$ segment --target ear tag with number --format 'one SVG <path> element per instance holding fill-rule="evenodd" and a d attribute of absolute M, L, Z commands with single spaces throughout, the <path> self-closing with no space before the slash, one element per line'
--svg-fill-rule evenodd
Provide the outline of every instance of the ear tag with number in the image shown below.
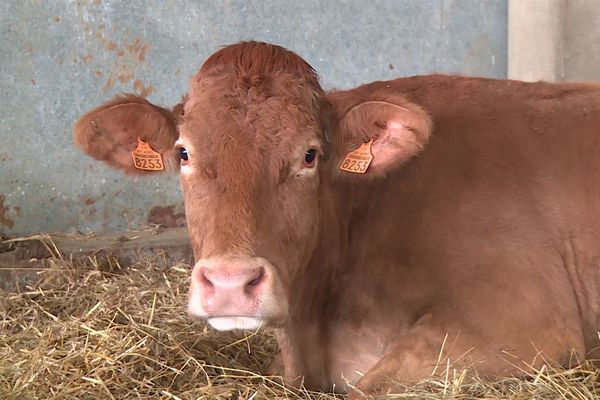
<path fill-rule="evenodd" d="M 341 170 L 353 173 L 364 174 L 367 170 L 369 166 L 373 159 L 373 156 L 371 152 L 371 147 L 373 142 L 373 138 L 368 142 L 363 144 L 358 148 L 352 152 L 348 153 L 340 165 L 340 170 Z"/>
<path fill-rule="evenodd" d="M 146 142 L 138 138 L 137 140 L 138 144 L 135 150 L 131 152 L 133 159 L 135 168 L 137 169 L 151 171 L 157 171 L 164 170 L 164 166 L 161 154 L 152 149 L 150 145 Z"/>

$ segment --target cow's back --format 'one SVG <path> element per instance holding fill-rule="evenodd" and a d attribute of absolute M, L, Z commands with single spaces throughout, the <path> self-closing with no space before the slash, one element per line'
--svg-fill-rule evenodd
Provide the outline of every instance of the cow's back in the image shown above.
<path fill-rule="evenodd" d="M 427 111 L 433 118 L 435 126 L 429 149 L 423 155 L 424 168 L 437 175 L 442 167 L 444 179 L 454 175 L 454 180 L 446 182 L 450 192 L 452 186 L 469 189 L 471 184 L 485 186 L 493 198 L 489 201 L 495 208 L 504 200 L 509 202 L 519 196 L 525 197 L 547 222 L 547 229 L 571 229 L 574 222 L 587 222 L 600 215 L 600 159 L 597 155 L 600 150 L 600 85 L 584 84 L 572 84 L 528 83 L 508 80 L 433 76 L 394 81 L 393 86 Z"/>
<path fill-rule="evenodd" d="M 434 125 L 432 137 L 423 152 L 381 186 L 391 185 L 394 190 L 407 191 L 410 184 L 409 198 L 429 198 L 434 203 L 438 201 L 433 194 L 462 198 L 461 193 L 488 195 L 490 200 L 478 202 L 481 207 L 499 208 L 504 203 L 514 203 L 520 196 L 529 213 L 537 211 L 552 231 L 571 229 L 574 222 L 591 224 L 593 219 L 600 217 L 600 148 L 600 85 L 571 83 L 557 84 L 435 75 L 399 79 L 387 82 L 378 82 L 355 89 L 359 98 L 376 98 L 387 91 L 400 93 L 408 100 L 422 107 L 432 118 Z"/>

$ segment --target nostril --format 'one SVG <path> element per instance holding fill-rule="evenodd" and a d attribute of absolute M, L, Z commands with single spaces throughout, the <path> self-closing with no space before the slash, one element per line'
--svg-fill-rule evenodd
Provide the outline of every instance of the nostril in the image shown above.
<path fill-rule="evenodd" d="M 260 284 L 263 279 L 264 273 L 264 269 L 261 268 L 257 273 L 257 276 L 253 279 L 248 282 L 247 281 L 247 286 L 256 286 Z"/>
<path fill-rule="evenodd" d="M 197 269 L 194 273 L 193 280 L 205 298 L 210 298 L 214 296 L 227 297 L 235 296 L 244 294 L 252 296 L 256 296 L 267 279 L 268 275 L 268 271 L 263 267 L 248 267 L 244 266 L 240 268 L 233 267 L 221 266 L 218 268 L 210 268 L 202 267 Z"/>
<path fill-rule="evenodd" d="M 256 291 L 260 287 L 264 280 L 265 276 L 265 272 L 263 268 L 260 268 L 255 271 L 252 278 L 248 281 L 247 282 L 244 288 L 244 292 L 247 294 L 251 294 Z"/>
<path fill-rule="evenodd" d="M 214 286 L 212 282 L 206 275 L 204 270 L 202 270 L 199 275 L 200 275 L 200 281 L 202 285 L 207 287 L 211 288 Z"/>

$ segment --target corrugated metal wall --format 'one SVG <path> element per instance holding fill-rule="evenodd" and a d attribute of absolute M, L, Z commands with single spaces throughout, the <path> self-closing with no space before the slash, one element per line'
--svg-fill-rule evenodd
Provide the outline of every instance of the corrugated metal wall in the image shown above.
<path fill-rule="evenodd" d="M 44 1 L 4 0 L 0 5 L 0 92 L 0 232 L 9 235 L 41 232 L 98 232 L 131 229 L 150 222 L 177 223 L 182 220 L 182 202 L 177 176 L 138 179 L 126 178 L 76 151 L 72 143 L 71 129 L 74 122 L 83 113 L 120 92 L 140 92 L 156 103 L 167 106 L 175 104 L 185 92 L 188 81 L 206 57 L 223 45 L 246 39 L 262 40 L 286 46 L 303 56 L 320 74 L 325 88 L 346 88 L 370 81 L 431 72 L 452 72 L 493 77 L 507 77 L 507 0 L 304 0 L 142 1 L 138 0 Z"/>

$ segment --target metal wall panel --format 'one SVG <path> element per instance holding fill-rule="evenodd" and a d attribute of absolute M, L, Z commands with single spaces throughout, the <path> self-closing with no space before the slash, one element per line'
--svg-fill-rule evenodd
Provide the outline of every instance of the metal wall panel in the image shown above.
<path fill-rule="evenodd" d="M 151 222 L 181 221 L 182 201 L 177 175 L 139 179 L 127 178 L 80 153 L 73 147 L 71 132 L 73 124 L 80 115 L 120 92 L 144 93 L 152 102 L 167 106 L 175 104 L 186 89 L 188 81 L 206 57 L 223 45 L 246 39 L 274 42 L 296 51 L 318 70 L 325 88 L 347 88 L 370 81 L 433 72 L 458 73 L 495 77 L 506 77 L 507 0 L 501 0 L 303 0 L 143 1 L 137 0 L 43 1 L 6 0 L 0 3 L 0 203 L 0 232 L 9 235 L 41 232 L 100 232 L 130 229 Z"/>

